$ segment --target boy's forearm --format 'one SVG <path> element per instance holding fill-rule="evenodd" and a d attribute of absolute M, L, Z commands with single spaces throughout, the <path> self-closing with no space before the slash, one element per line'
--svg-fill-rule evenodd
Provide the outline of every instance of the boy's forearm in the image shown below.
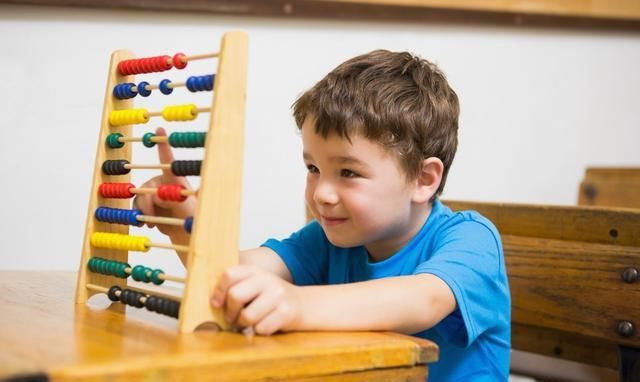
<path fill-rule="evenodd" d="M 302 317 L 297 330 L 374 330 L 393 331 L 410 334 L 430 328 L 455 309 L 455 298 L 446 284 L 434 275 L 420 275 L 396 277 L 349 284 L 300 287 L 300 294 L 302 302 Z"/>

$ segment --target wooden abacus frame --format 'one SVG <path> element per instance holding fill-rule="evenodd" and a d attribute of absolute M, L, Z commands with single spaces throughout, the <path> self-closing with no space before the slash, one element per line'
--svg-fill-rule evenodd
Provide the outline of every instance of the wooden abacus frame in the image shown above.
<path fill-rule="evenodd" d="M 213 323 L 223 329 L 229 329 L 221 311 L 211 307 L 209 299 L 211 291 L 220 275 L 229 267 L 238 263 L 242 168 L 243 164 L 244 114 L 245 103 L 248 41 L 246 34 L 241 32 L 229 32 L 223 36 L 219 53 L 209 124 L 205 144 L 205 156 L 202 163 L 200 188 L 189 245 L 185 287 L 181 302 L 178 325 L 181 332 L 191 332 L 204 324 Z M 127 144 L 118 150 L 107 149 L 105 142 L 109 133 L 119 133 L 131 137 L 132 125 L 112 127 L 109 122 L 110 112 L 116 110 L 131 109 L 134 102 L 130 99 L 119 100 L 113 97 L 114 85 L 125 82 L 133 82 L 133 76 L 121 76 L 116 69 L 120 61 L 136 58 L 132 52 L 120 49 L 112 54 L 107 83 L 86 225 L 76 291 L 76 303 L 86 303 L 91 296 L 99 292 L 87 288 L 88 283 L 108 288 L 115 285 L 125 288 L 126 280 L 88 271 L 88 259 L 95 257 L 124 262 L 128 261 L 128 251 L 92 247 L 90 240 L 91 234 L 96 231 L 128 234 L 129 226 L 99 222 L 93 216 L 98 206 L 105 205 L 105 200 L 98 194 L 98 187 L 103 182 L 129 182 L 131 174 L 112 176 L 103 174 L 102 165 L 105 160 L 122 159 L 131 160 L 131 145 Z M 109 199 L 108 206 L 116 208 L 129 208 L 131 200 Z M 124 304 L 113 304 L 113 308 L 124 310 Z"/>

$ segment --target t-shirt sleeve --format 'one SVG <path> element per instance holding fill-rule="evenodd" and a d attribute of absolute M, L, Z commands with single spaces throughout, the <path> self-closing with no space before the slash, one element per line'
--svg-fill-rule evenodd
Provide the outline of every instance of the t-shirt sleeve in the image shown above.
<path fill-rule="evenodd" d="M 286 265 L 292 277 L 293 283 L 297 285 L 318 285 L 327 283 L 328 265 L 328 242 L 324 233 L 317 221 L 313 221 L 295 233 L 288 238 L 283 240 L 270 239 L 261 245 L 271 249 L 279 255 Z"/>
<path fill-rule="evenodd" d="M 509 294 L 504 268 L 502 248 L 497 230 L 487 221 L 466 220 L 447 229 L 440 236 L 436 243 L 435 249 L 431 257 L 416 268 L 415 274 L 427 273 L 435 275 L 444 281 L 451 288 L 457 303 L 457 309 L 434 327 L 447 341 L 461 347 L 467 347 L 481 334 L 505 318 L 499 315 L 508 314 Z"/>

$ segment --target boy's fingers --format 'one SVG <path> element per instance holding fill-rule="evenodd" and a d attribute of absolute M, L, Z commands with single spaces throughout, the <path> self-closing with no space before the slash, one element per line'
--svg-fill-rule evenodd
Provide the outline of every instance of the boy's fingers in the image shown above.
<path fill-rule="evenodd" d="M 277 306 L 277 299 L 274 294 L 267 293 L 263 293 L 252 301 L 249 305 L 242 309 L 238 317 L 237 322 L 238 326 L 243 327 L 248 327 L 252 326 L 266 318 Z"/>
<path fill-rule="evenodd" d="M 211 304 L 218 309 L 224 306 L 227 295 L 228 289 L 235 284 L 249 277 L 253 272 L 253 268 L 241 265 L 237 265 L 228 269 L 226 272 L 224 272 L 218 281 L 211 297 Z"/>
<path fill-rule="evenodd" d="M 234 285 L 228 290 L 225 306 L 225 318 L 227 322 L 235 324 L 242 310 L 263 292 L 263 283 L 260 277 L 250 277 Z"/>
<path fill-rule="evenodd" d="M 271 312 L 262 320 L 254 326 L 255 332 L 262 335 L 270 335 L 274 333 L 283 327 L 285 316 L 285 312 L 281 308 L 277 308 Z"/>

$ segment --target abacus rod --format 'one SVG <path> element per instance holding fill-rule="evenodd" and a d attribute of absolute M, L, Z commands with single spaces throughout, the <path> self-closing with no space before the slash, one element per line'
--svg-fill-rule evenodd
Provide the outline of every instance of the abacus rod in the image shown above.
<path fill-rule="evenodd" d="M 157 193 L 157 188 L 132 188 L 128 191 L 134 194 L 153 194 Z M 180 191 L 180 195 L 185 196 L 196 196 L 198 191 L 194 190 L 190 190 L 184 189 Z"/>
<path fill-rule="evenodd" d="M 183 226 L 186 219 L 171 218 L 167 217 L 153 216 L 139 215 L 135 218 L 141 222 L 163 224 L 177 226 Z"/>
<path fill-rule="evenodd" d="M 171 164 L 152 164 L 148 165 L 140 164 L 125 164 L 124 167 L 126 169 L 171 169 Z"/>
<path fill-rule="evenodd" d="M 144 138 L 140 137 L 119 137 L 118 140 L 120 143 L 133 142 L 142 142 Z M 164 136 L 155 136 L 150 138 L 151 142 L 159 143 L 163 143 L 168 141 L 168 137 Z"/>
<path fill-rule="evenodd" d="M 127 285 L 126 288 L 134 291 L 142 293 L 146 295 L 152 295 L 160 297 L 179 302 L 181 301 L 181 297 L 153 290 L 145 290 L 145 289 L 129 285 Z M 107 294 L 110 288 L 103 287 L 98 285 L 88 283 L 84 285 L 87 287 L 85 288 L 95 291 Z"/>
<path fill-rule="evenodd" d="M 165 280 L 174 281 L 176 282 L 185 283 L 185 279 L 177 276 L 173 276 L 162 273 L 158 275 L 158 279 Z M 123 270 L 130 275 L 132 274 L 132 268 L 128 267 Z M 152 273 L 152 271 L 148 271 L 146 275 L 150 277 Z"/>
<path fill-rule="evenodd" d="M 155 111 L 151 112 L 148 112 L 148 116 L 151 117 L 155 117 L 160 116 L 162 115 L 162 111 Z M 210 112 L 211 108 L 207 107 L 205 108 L 196 108 L 195 111 L 199 113 L 206 112 Z"/>
<path fill-rule="evenodd" d="M 179 245 L 162 243 L 148 242 L 146 245 L 149 247 L 161 248 L 168 249 L 172 249 L 179 252 L 187 252 L 189 251 L 189 247 L 184 245 Z"/>
<path fill-rule="evenodd" d="M 185 56 L 182 61 L 185 62 L 209 58 L 214 58 L 219 57 L 219 52 L 214 52 L 216 53 L 209 53 L 194 55 L 189 56 Z"/>
<path fill-rule="evenodd" d="M 109 288 L 104 287 L 93 284 L 87 283 L 86 286 L 86 288 L 91 290 L 103 293 L 108 293 L 109 289 Z"/>
<path fill-rule="evenodd" d="M 179 302 L 181 301 L 181 297 L 173 295 L 159 291 L 153 290 L 147 290 L 143 288 L 137 287 L 138 286 L 127 285 L 127 289 L 133 290 L 147 295 L 151 295 Z"/>

